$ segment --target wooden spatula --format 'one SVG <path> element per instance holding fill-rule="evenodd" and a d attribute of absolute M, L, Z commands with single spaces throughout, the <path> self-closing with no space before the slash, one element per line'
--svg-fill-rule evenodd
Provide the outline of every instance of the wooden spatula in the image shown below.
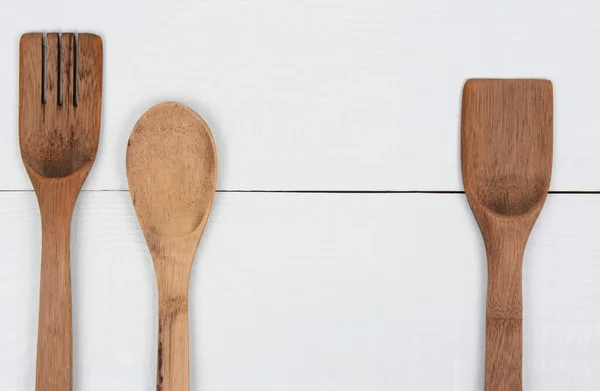
<path fill-rule="evenodd" d="M 36 391 L 70 391 L 72 387 L 72 356 L 70 266 L 70 228 L 72 215 L 77 197 L 95 159 L 99 140 L 101 108 L 102 68 L 102 42 L 100 37 L 92 34 L 79 34 L 77 43 L 74 34 L 63 33 L 61 37 L 55 33 L 47 34 L 45 46 L 41 32 L 22 35 L 20 43 L 19 103 L 19 141 L 22 158 L 38 199 L 42 223 L 42 250 L 37 353 Z"/>
<path fill-rule="evenodd" d="M 130 193 L 140 225 L 144 233 L 153 261 L 158 285 L 159 319 L 157 381 L 157 391 L 189 391 L 188 338 L 188 288 L 190 272 L 196 250 L 207 220 L 215 193 L 217 176 L 217 156 L 214 142 L 209 128 L 199 115 L 185 106 L 175 103 L 163 103 L 148 110 L 137 122 L 130 136 L 127 151 L 127 173 Z"/>
<path fill-rule="evenodd" d="M 480 228 L 485 244 L 488 261 L 488 278 L 486 336 L 485 391 L 522 391 L 522 263 L 527 240 L 546 198 L 551 178 L 553 133 L 553 94 L 551 82 L 546 80 L 468 80 L 464 86 L 462 108 L 461 147 L 462 173 L 466 196 Z"/>

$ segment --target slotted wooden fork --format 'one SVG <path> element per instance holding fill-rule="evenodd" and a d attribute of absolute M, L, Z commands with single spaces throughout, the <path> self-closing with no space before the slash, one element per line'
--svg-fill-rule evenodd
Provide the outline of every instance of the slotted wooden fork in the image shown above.
<path fill-rule="evenodd" d="M 44 38 L 43 33 L 30 33 L 22 35 L 20 43 L 19 98 L 19 141 L 22 158 L 36 194 L 40 208 L 42 231 L 42 250 L 39 309 L 36 379 L 36 391 L 72 391 L 72 345 L 70 269 L 70 230 L 72 214 L 78 194 L 93 164 L 98 147 L 100 127 L 103 52 L 101 37 L 91 34 L 79 34 L 77 38 L 73 33 L 50 33 Z"/>

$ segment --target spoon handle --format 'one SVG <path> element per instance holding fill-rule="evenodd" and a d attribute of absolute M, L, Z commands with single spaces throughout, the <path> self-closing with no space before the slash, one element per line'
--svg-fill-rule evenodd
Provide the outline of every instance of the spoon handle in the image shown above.
<path fill-rule="evenodd" d="M 488 280 L 486 334 L 485 391 L 522 391 L 522 269 L 523 257 L 528 234 L 521 232 L 513 226 L 498 231 L 494 238 L 486 241 L 486 245 L 488 261 Z"/>
<path fill-rule="evenodd" d="M 71 305 L 70 252 L 70 229 L 73 210 L 75 200 L 70 189 L 60 185 L 47 187 L 38 194 L 41 218 L 42 232 L 42 247 L 39 308 L 36 374 L 36 391 L 72 390 L 72 338 Z"/>
<path fill-rule="evenodd" d="M 177 292 L 159 284 L 159 321 L 157 367 L 157 391 L 189 391 L 189 358 L 188 335 L 188 306 L 187 289 L 182 292 Z"/>

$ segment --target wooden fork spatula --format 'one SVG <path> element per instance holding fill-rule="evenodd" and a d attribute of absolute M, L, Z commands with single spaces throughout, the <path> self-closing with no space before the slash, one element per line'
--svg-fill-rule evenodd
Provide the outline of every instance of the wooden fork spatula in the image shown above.
<path fill-rule="evenodd" d="M 45 44 L 41 33 L 23 34 L 20 43 L 19 103 L 19 140 L 22 158 L 38 199 L 42 223 L 42 250 L 37 350 L 36 391 L 72 391 L 72 355 L 70 267 L 70 229 L 72 214 L 77 197 L 94 161 L 98 145 L 100 128 L 103 49 L 101 38 L 91 34 L 79 34 L 77 41 L 74 34 L 47 34 Z"/>
<path fill-rule="evenodd" d="M 488 261 L 488 280 L 486 334 L 485 391 L 522 391 L 522 263 L 527 240 L 546 198 L 551 178 L 553 133 L 553 97 L 552 84 L 546 80 L 468 80 L 463 91 L 461 141 L 462 173 L 466 196 L 480 228 L 485 244 Z"/>

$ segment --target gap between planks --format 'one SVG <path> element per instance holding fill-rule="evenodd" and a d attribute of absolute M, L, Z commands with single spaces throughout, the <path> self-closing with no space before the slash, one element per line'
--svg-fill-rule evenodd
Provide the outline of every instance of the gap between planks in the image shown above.
<path fill-rule="evenodd" d="M 216 193 L 276 193 L 299 194 L 464 194 L 464 191 L 438 190 L 403 190 L 397 191 L 375 190 L 251 190 L 236 189 L 232 190 L 216 190 Z M 600 190 L 584 191 L 560 191 L 549 191 L 548 195 L 600 195 Z M 84 189 L 80 192 L 128 192 L 128 189 L 117 189 L 111 190 L 103 189 L 99 190 L 91 189 Z M 0 191 L 0 193 L 20 193 L 18 192 L 29 193 L 34 191 L 32 190 L 9 190 L 5 189 Z"/>

